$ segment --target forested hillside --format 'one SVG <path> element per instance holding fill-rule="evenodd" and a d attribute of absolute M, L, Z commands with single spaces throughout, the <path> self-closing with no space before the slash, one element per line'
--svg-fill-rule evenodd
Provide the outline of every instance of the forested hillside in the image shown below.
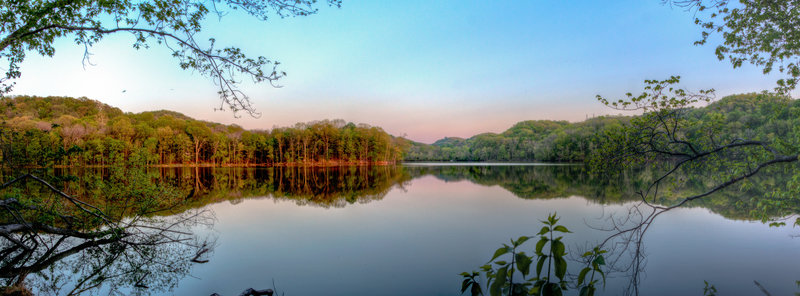
<path fill-rule="evenodd" d="M 594 150 L 607 130 L 617 129 L 630 119 L 626 117 L 599 117 L 576 123 L 569 123 L 565 121 L 558 121 L 540 120 L 519 122 L 509 129 L 500 134 L 490 133 L 479 134 L 468 139 L 452 138 L 446 138 L 429 145 L 414 143 L 407 152 L 405 159 L 411 161 L 563 161 L 583 161 Z"/>
<path fill-rule="evenodd" d="M 226 125 L 196 120 L 173 111 L 160 111 L 137 113 L 124 113 L 119 109 L 85 98 L 15 96 L 1 99 L 0 108 L 0 121 L 2 125 L 2 139 L 4 148 L 0 157 L 16 165 L 31 166 L 70 165 L 110 165 L 133 161 L 148 165 L 173 165 L 192 164 L 215 165 L 269 165 L 395 162 L 401 160 L 401 150 L 397 140 L 378 127 L 349 123 L 342 120 L 326 120 L 273 129 L 269 131 L 250 131 L 236 125 Z"/>
<path fill-rule="evenodd" d="M 430 145 L 391 136 L 378 127 L 349 123 L 342 120 L 326 120 L 267 130 L 246 130 L 236 125 L 226 125 L 196 120 L 174 111 L 128 113 L 93 100 L 82 98 L 16 96 L 2 99 L 0 106 L 0 120 L 2 124 L 2 140 L 6 145 L 0 156 L 17 165 L 39 166 L 58 165 L 111 165 L 133 160 L 149 165 L 265 165 L 369 163 L 407 161 L 527 161 L 580 162 L 587 161 L 606 144 L 608 133 L 618 133 L 634 116 L 603 116 L 576 123 L 542 120 L 520 122 L 502 133 L 486 133 L 467 138 L 444 138 Z M 800 102 L 788 98 L 766 94 L 743 94 L 723 98 L 705 107 L 692 109 L 685 120 L 693 121 L 684 133 L 693 137 L 713 137 L 721 141 L 742 138 L 757 140 L 793 138 L 788 133 L 800 133 Z"/>
<path fill-rule="evenodd" d="M 633 117 L 629 116 L 603 116 L 576 123 L 542 120 L 520 122 L 500 134 L 490 133 L 480 134 L 467 139 L 457 138 L 444 138 L 430 145 L 419 143 L 411 143 L 406 153 L 405 160 L 412 161 L 527 161 L 580 162 L 587 161 L 598 149 L 602 149 L 607 133 L 618 133 L 623 125 L 627 124 Z M 800 133 L 800 103 L 796 100 L 769 94 L 756 94 L 752 93 L 725 97 L 704 107 L 692 109 L 685 119 L 693 122 L 687 126 L 693 127 L 682 132 L 692 137 L 714 138 L 729 141 L 734 138 L 757 140 L 776 139 L 789 139 L 787 133 Z"/>

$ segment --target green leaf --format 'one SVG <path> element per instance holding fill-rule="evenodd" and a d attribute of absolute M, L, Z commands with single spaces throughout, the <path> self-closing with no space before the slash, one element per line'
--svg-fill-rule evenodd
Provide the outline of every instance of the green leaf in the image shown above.
<path fill-rule="evenodd" d="M 579 296 L 588 296 L 589 291 L 588 286 L 585 286 L 580 289 Z"/>
<path fill-rule="evenodd" d="M 561 296 L 562 294 L 561 288 L 555 283 L 548 283 L 544 285 L 541 296 Z"/>
<path fill-rule="evenodd" d="M 539 259 L 537 263 L 537 270 L 536 268 L 537 277 L 540 277 L 541 273 L 544 263 L 548 257 L 547 255 L 543 255 L 539 256 Z"/>
<path fill-rule="evenodd" d="M 553 254 L 556 257 L 563 257 L 565 254 L 565 246 L 563 242 L 556 240 L 552 242 Z"/>
<path fill-rule="evenodd" d="M 579 274 L 578 277 L 577 285 L 580 286 L 581 286 L 584 281 L 587 274 L 591 269 L 588 267 L 586 267 L 582 269 Z"/>
<path fill-rule="evenodd" d="M 564 276 L 565 276 L 567 268 L 567 262 L 561 257 L 554 257 L 554 264 L 556 275 L 559 279 L 563 280 Z"/>
<path fill-rule="evenodd" d="M 549 238 L 543 237 L 537 242 L 536 249 L 536 254 L 542 254 L 542 251 L 545 244 L 547 243 L 548 239 Z"/>
<path fill-rule="evenodd" d="M 595 292 L 596 288 L 595 287 L 590 285 L 591 286 L 586 286 L 581 288 L 579 295 L 580 296 L 593 296 Z"/>
<path fill-rule="evenodd" d="M 548 233 L 550 230 L 550 228 L 546 226 L 543 226 L 539 232 L 538 235 L 542 235 Z"/>
<path fill-rule="evenodd" d="M 531 288 L 531 293 L 534 295 L 540 295 L 544 285 L 545 285 L 546 281 L 542 280 L 539 280 L 535 282 L 532 289 Z"/>
<path fill-rule="evenodd" d="M 517 268 L 523 275 L 525 278 L 530 272 L 530 266 L 532 263 L 532 258 L 528 256 L 523 252 L 521 252 L 516 254 L 516 262 Z"/>
<path fill-rule="evenodd" d="M 507 266 L 504 267 L 499 269 L 495 277 L 495 281 L 492 284 L 490 288 L 490 295 L 495 296 L 500 296 L 502 293 L 502 289 L 506 282 L 507 270 Z"/>
<path fill-rule="evenodd" d="M 511 251 L 509 247 L 504 245 L 505 246 L 498 249 L 497 249 L 493 256 L 489 261 L 493 261 L 500 256 L 501 256 Z"/>
<path fill-rule="evenodd" d="M 502 296 L 502 287 L 495 282 L 494 284 L 493 282 L 489 289 L 489 292 L 491 296 Z"/>
<path fill-rule="evenodd" d="M 567 228 L 561 225 L 557 225 L 556 227 L 555 225 L 554 231 L 557 231 L 567 233 L 572 233 Z"/>
<path fill-rule="evenodd" d="M 517 240 L 513 242 L 513 244 L 515 247 L 519 246 L 529 239 L 531 238 L 527 236 L 522 236 L 517 239 Z"/>
<path fill-rule="evenodd" d="M 465 279 L 462 283 L 461 293 L 463 294 L 470 286 L 471 281 L 469 280 L 471 279 Z"/>
<path fill-rule="evenodd" d="M 598 255 L 592 262 L 594 264 L 601 265 L 605 265 L 604 257 L 602 255 Z"/>
<path fill-rule="evenodd" d="M 507 279 L 508 271 L 508 266 L 505 266 L 497 270 L 498 271 L 496 277 L 496 282 L 500 282 L 505 283 Z"/>
<path fill-rule="evenodd" d="M 603 286 L 605 286 L 606 282 L 606 277 L 603 271 L 601 270 L 595 270 L 600 274 L 601 274 L 603 281 Z"/>
<path fill-rule="evenodd" d="M 480 285 L 477 283 L 473 282 L 471 289 L 471 295 L 474 296 L 483 295 Z"/>

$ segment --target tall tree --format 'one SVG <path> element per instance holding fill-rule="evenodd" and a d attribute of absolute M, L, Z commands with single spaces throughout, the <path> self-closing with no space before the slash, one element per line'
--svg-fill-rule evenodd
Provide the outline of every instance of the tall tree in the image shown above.
<path fill-rule="evenodd" d="M 205 123 L 198 121 L 192 121 L 186 128 L 186 133 L 190 136 L 192 141 L 194 144 L 194 163 L 199 165 L 200 161 L 200 152 L 203 147 L 208 141 L 212 134 L 211 130 Z"/>

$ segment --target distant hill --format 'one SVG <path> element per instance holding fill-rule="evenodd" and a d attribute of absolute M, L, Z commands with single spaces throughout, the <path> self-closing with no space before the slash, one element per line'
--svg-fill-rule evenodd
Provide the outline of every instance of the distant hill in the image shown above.
<path fill-rule="evenodd" d="M 466 139 L 458 138 L 444 138 L 431 145 L 416 143 L 409 145 L 405 155 L 405 160 L 410 161 L 535 161 L 562 162 L 583 162 L 593 152 L 604 139 L 604 134 L 619 129 L 635 116 L 602 116 L 574 123 L 564 121 L 536 120 L 521 121 L 502 133 L 482 133 Z M 758 140 L 768 137 L 786 137 L 789 132 L 800 133 L 800 102 L 791 99 L 767 94 L 750 93 L 725 97 L 704 107 L 691 109 L 687 119 L 705 122 L 719 122 L 720 129 L 717 136 L 721 138 L 739 137 Z M 685 132 L 698 134 L 705 131 L 688 130 Z"/>
<path fill-rule="evenodd" d="M 404 159 L 408 161 L 583 161 L 592 148 L 591 144 L 597 137 L 601 137 L 606 129 L 618 127 L 628 121 L 631 117 L 611 116 L 594 118 L 578 123 L 570 123 L 565 121 L 533 120 L 519 122 L 507 130 L 501 133 L 485 133 L 476 135 L 467 139 L 457 138 L 443 138 L 430 145 L 415 143 L 409 146 Z"/>
<path fill-rule="evenodd" d="M 430 145 L 441 147 L 449 147 L 462 145 L 466 143 L 466 139 L 455 137 L 447 137 L 440 139 Z"/>
<path fill-rule="evenodd" d="M 578 162 L 586 161 L 606 139 L 606 134 L 620 130 L 634 116 L 602 116 L 575 123 L 547 120 L 531 120 L 519 122 L 501 133 L 482 133 L 468 138 L 446 137 L 429 145 L 390 135 L 378 127 L 335 120 L 324 120 L 261 131 L 251 131 L 238 126 L 197 120 L 177 112 L 165 110 L 129 114 L 117 108 L 86 98 L 14 96 L 0 99 L 0 119 L 4 132 L 0 135 L 6 143 L 13 143 L 12 147 L 2 150 L 0 157 L 13 160 L 17 165 L 108 165 L 136 161 L 151 165 L 272 165 L 364 163 L 407 161 L 523 161 Z M 694 126 L 706 128 L 682 131 L 692 136 L 707 136 L 711 133 L 720 140 L 736 138 L 759 139 L 794 139 L 790 133 L 800 133 L 800 102 L 791 99 L 767 94 L 750 93 L 725 97 L 704 107 L 690 109 L 687 120 L 705 123 Z M 800 145 L 788 142 L 781 145 Z"/>
<path fill-rule="evenodd" d="M 525 121 L 519 122 L 507 130 L 502 133 L 503 136 L 508 137 L 513 137 L 539 140 L 544 136 L 554 131 L 569 125 L 569 122 L 565 121 L 537 120 L 529 120 Z"/>

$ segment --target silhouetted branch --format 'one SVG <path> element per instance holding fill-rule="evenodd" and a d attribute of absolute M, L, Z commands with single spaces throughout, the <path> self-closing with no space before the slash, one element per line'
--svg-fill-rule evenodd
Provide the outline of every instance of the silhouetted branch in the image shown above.
<path fill-rule="evenodd" d="M 260 296 L 264 295 L 271 296 L 275 293 L 272 289 L 258 290 L 256 290 L 252 288 L 249 288 L 245 290 L 238 296 Z M 222 296 L 218 293 L 214 293 L 210 295 L 213 296 Z"/>

